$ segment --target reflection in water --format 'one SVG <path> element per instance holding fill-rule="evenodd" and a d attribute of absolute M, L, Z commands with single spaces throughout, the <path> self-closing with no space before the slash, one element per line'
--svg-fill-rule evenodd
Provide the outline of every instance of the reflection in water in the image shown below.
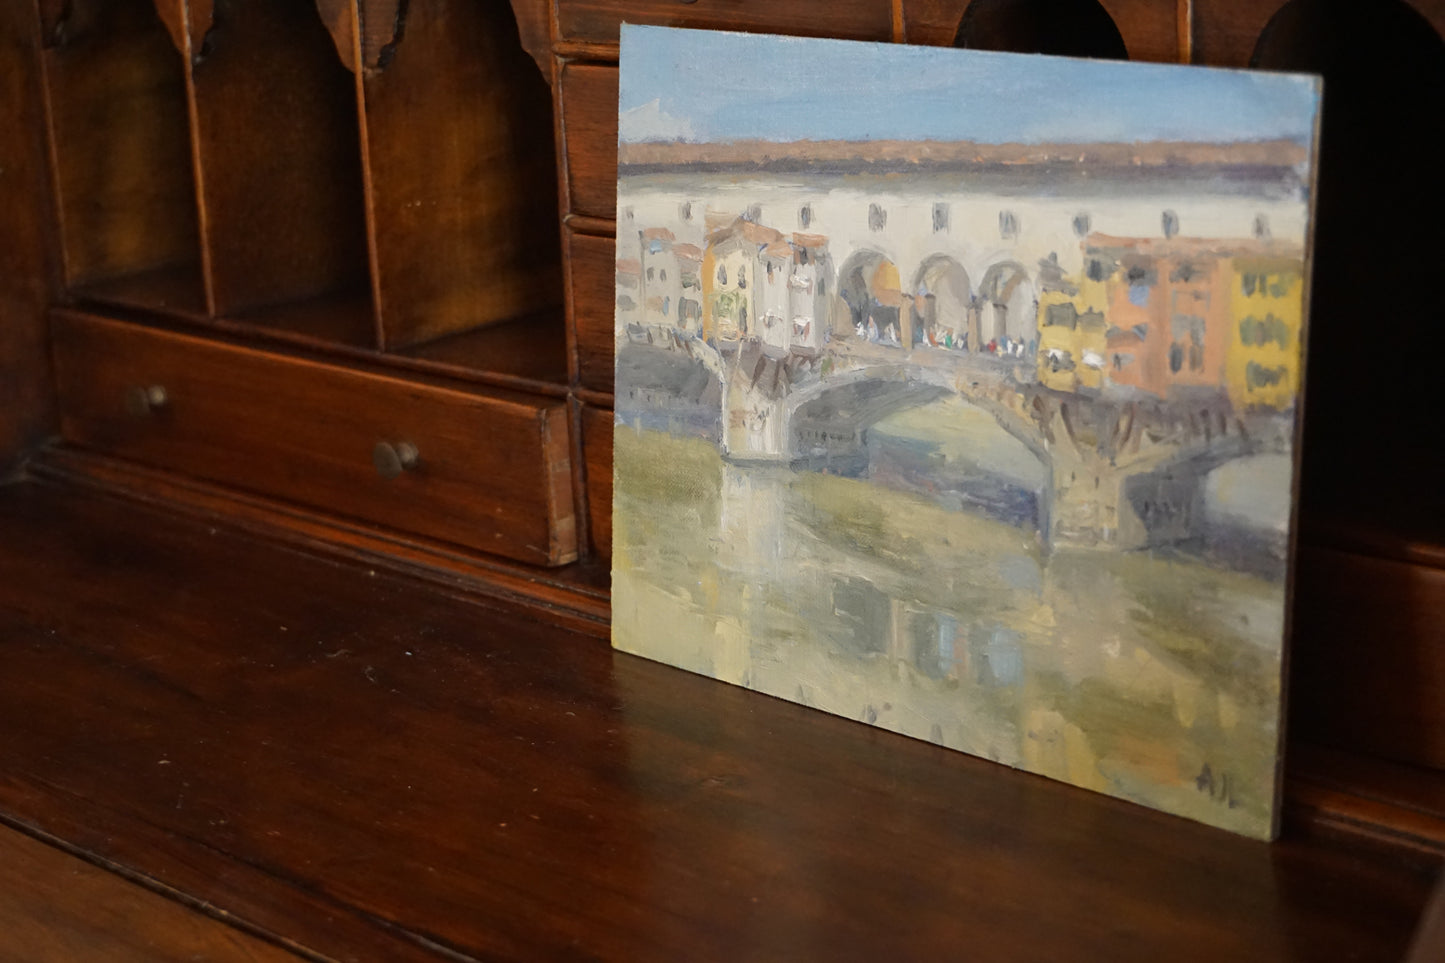
<path fill-rule="evenodd" d="M 617 503 L 614 551 L 614 636 L 619 647 L 717 678 L 1260 837 L 1270 830 L 1283 610 L 1283 584 L 1178 556 L 1057 549 L 1045 556 L 1033 527 L 952 508 L 923 493 L 894 490 L 866 481 L 768 466 L 726 464 L 707 441 L 626 428 L 616 437 Z"/>

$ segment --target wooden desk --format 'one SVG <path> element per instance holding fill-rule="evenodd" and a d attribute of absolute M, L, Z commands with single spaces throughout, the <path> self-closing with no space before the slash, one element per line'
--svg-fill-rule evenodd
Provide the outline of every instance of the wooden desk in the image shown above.
<path fill-rule="evenodd" d="M 1293 838 L 1264 845 L 621 654 L 514 609 L 488 607 L 354 564 L 285 549 L 205 520 L 176 518 L 89 491 L 25 483 L 0 493 L 0 812 L 12 827 L 42 832 L 235 926 L 312 958 L 371 960 L 572 959 L 1382 960 L 1399 959 L 1429 891 L 1432 868 Z"/>
<path fill-rule="evenodd" d="M 747 0 L 513 0 L 511 5 L 435 0 L 234 0 L 248 15 L 218 27 L 198 0 L 32 0 L 0 4 L 0 121 L 24 135 L 0 139 L 0 467 L 13 483 L 0 494 L 0 816 L 295 951 L 347 959 L 946 955 L 981 946 L 994 958 L 1394 959 L 1404 947 L 1445 847 L 1445 557 L 1432 377 L 1414 371 L 1436 334 L 1416 285 L 1379 279 L 1433 277 L 1445 215 L 1412 110 L 1431 117 L 1445 69 L 1443 0 L 1282 5 L 1282 0 L 1102 0 L 1129 54 L 1137 59 L 1326 69 L 1346 135 L 1333 140 L 1339 204 L 1321 226 L 1293 658 L 1285 841 L 1264 847 L 610 653 L 606 646 L 611 464 L 616 25 L 619 21 L 778 30 L 910 43 L 1008 45 L 1039 36 L 1038 5 L 1023 0 L 809 0 L 784 5 Z M 422 472 L 378 479 L 372 444 L 399 445 L 435 402 L 467 410 L 470 439 L 540 418 L 525 459 L 428 434 Z M 184 386 L 218 381 L 200 407 L 124 406 L 157 360 Z M 446 514 L 480 519 L 511 497 L 528 508 L 501 534 L 447 526 Z M 289 84 L 307 87 L 289 115 L 265 106 Z"/>

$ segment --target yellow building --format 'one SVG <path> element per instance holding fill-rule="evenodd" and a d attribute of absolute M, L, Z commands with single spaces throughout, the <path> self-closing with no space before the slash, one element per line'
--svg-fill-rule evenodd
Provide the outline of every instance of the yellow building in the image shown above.
<path fill-rule="evenodd" d="M 1238 410 L 1264 409 L 1281 410 L 1292 406 L 1299 392 L 1302 351 L 1300 334 L 1303 311 L 1303 282 L 1301 261 L 1297 256 L 1260 254 L 1237 256 L 1231 260 L 1231 317 L 1234 325 L 1226 366 L 1227 389 L 1232 405 Z"/>
<path fill-rule="evenodd" d="M 1037 371 L 1040 383 L 1051 389 L 1069 391 L 1085 388 L 1097 389 L 1103 386 L 1108 352 L 1104 311 L 1107 303 L 1107 292 L 1104 277 L 1090 277 L 1088 271 L 1076 282 L 1066 282 L 1046 287 L 1039 295 Z"/>

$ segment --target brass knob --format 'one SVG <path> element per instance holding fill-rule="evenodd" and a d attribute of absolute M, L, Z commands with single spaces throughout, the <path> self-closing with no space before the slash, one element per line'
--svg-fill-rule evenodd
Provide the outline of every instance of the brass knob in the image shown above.
<path fill-rule="evenodd" d="M 393 443 L 382 441 L 374 445 L 372 461 L 377 471 L 383 478 L 390 480 L 398 477 L 405 472 L 415 469 L 419 462 L 419 452 L 415 446 L 406 442 Z"/>
<path fill-rule="evenodd" d="M 168 406 L 170 400 L 166 389 L 160 385 L 132 386 L 125 392 L 125 403 L 127 411 L 134 416 L 144 416 L 155 412 Z"/>

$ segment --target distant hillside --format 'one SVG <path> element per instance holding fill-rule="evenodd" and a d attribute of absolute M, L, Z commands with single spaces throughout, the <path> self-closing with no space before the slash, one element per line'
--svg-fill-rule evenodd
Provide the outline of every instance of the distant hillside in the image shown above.
<path fill-rule="evenodd" d="M 836 171 L 984 168 L 1023 166 L 1133 168 L 1213 167 L 1247 169 L 1293 169 L 1307 160 L 1306 146 L 1289 140 L 1225 143 L 1202 142 L 987 144 L 965 141 L 854 141 L 832 140 L 780 142 L 751 140 L 715 143 L 624 143 L 619 146 L 619 166 L 630 170 L 707 169 L 803 170 L 823 168 Z"/>

